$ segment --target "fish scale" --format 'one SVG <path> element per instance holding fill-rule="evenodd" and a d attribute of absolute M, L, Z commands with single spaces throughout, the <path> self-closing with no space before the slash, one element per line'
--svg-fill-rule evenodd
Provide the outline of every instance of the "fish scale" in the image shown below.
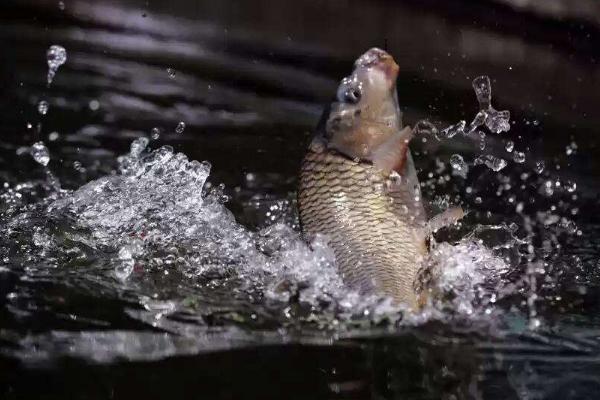
<path fill-rule="evenodd" d="M 385 189 L 389 184 L 389 176 L 368 163 L 354 161 L 333 151 L 315 151 L 310 149 L 304 158 L 301 169 L 298 196 L 300 218 L 304 232 L 310 235 L 320 233 L 326 235 L 335 255 L 338 268 L 344 280 L 350 285 L 365 293 L 376 292 L 385 294 L 400 302 L 414 306 L 418 303 L 414 282 L 420 267 L 420 261 L 427 252 L 424 236 L 418 234 L 418 226 L 424 222 L 424 212 L 414 213 L 405 205 L 414 203 L 414 191 L 409 190 L 409 184 L 399 185 L 400 191 L 389 192 Z"/>

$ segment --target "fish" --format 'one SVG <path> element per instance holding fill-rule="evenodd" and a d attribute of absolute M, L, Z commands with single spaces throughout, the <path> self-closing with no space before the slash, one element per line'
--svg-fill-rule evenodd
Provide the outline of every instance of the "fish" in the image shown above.
<path fill-rule="evenodd" d="M 301 164 L 297 195 L 300 223 L 304 236 L 324 235 L 333 251 L 337 267 L 344 282 L 362 293 L 374 293 L 386 296 L 414 310 L 421 308 L 426 302 L 426 293 L 417 280 L 429 250 L 428 242 L 432 232 L 455 222 L 464 215 L 461 208 L 453 207 L 431 219 L 427 218 L 416 170 L 408 144 L 417 132 L 408 126 L 403 128 L 396 83 L 400 68 L 391 55 L 377 47 L 364 52 L 355 62 L 352 73 L 343 79 L 338 87 L 335 99 L 325 110 Z"/>

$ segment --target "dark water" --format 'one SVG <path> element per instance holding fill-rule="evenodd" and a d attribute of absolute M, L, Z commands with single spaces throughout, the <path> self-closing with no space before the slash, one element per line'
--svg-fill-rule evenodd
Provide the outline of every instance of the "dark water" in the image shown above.
<path fill-rule="evenodd" d="M 512 1 L 372 1 L 130 2 L 6 1 L 0 5 L 0 45 L 2 49 L 0 111 L 1 240 L 0 247 L 0 387 L 2 398 L 236 398 L 593 399 L 600 393 L 600 289 L 598 285 L 598 130 L 600 93 L 598 6 L 590 1 L 556 2 L 561 8 L 534 1 L 519 9 Z M 471 212 L 462 225 L 437 236 L 454 244 L 438 248 L 450 297 L 421 315 L 409 317 L 383 299 L 358 296 L 341 284 L 325 246 L 315 242 L 311 250 L 298 236 L 294 200 L 297 168 L 320 112 L 357 55 L 373 45 L 387 48 L 400 63 L 399 96 L 407 124 L 426 118 L 440 127 L 471 119 L 479 109 L 470 82 L 481 74 L 491 77 L 494 108 L 511 111 L 511 130 L 497 135 L 486 130 L 485 143 L 459 134 L 443 141 L 430 136 L 414 143 L 416 166 L 433 209 L 459 203 Z M 67 60 L 48 87 L 46 50 L 57 43 L 67 50 Z M 29 147 L 42 140 L 49 150 L 48 170 L 33 160 Z M 138 137 L 150 138 L 148 148 L 173 147 L 122 157 Z M 505 158 L 507 166 L 496 172 L 474 161 L 483 155 Z M 468 164 L 468 174 L 449 165 L 455 153 Z M 47 114 L 38 112 L 40 100 L 49 102 Z"/>

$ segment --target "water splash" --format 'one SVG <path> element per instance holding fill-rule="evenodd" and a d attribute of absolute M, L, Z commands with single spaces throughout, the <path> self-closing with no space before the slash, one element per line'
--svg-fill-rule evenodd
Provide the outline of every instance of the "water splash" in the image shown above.
<path fill-rule="evenodd" d="M 502 111 L 498 111 L 493 108 L 491 104 L 491 94 L 492 92 L 490 80 L 488 76 L 480 76 L 473 80 L 472 85 L 475 91 L 480 108 L 479 112 L 470 126 L 481 126 L 481 122 L 483 122 L 491 132 L 498 133 L 510 131 L 510 112 L 506 110 Z"/>
<path fill-rule="evenodd" d="M 63 65 L 67 60 L 67 53 L 64 47 L 57 45 L 51 45 L 46 54 L 48 67 L 47 81 L 48 87 L 51 84 L 59 67 Z"/>
<path fill-rule="evenodd" d="M 450 139 L 459 134 L 466 136 L 476 135 L 480 138 L 482 150 L 485 148 L 483 132 L 477 130 L 484 126 L 493 133 L 507 132 L 510 128 L 510 112 L 506 110 L 502 111 L 498 111 L 493 108 L 491 104 L 491 84 L 488 76 L 479 76 L 472 81 L 472 85 L 478 101 L 480 109 L 468 126 L 465 120 L 461 120 L 457 123 L 440 130 L 428 121 L 419 121 L 415 126 L 416 132 L 432 134 L 439 140 Z"/>

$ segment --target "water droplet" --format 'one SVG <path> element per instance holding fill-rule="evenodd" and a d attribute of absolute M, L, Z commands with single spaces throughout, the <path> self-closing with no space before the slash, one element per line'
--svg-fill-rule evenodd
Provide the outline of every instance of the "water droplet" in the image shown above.
<path fill-rule="evenodd" d="M 44 115 L 46 115 L 48 111 L 49 107 L 49 105 L 47 101 L 43 100 L 38 103 L 38 107 L 37 107 L 39 114 Z"/>
<path fill-rule="evenodd" d="M 512 152 L 514 148 L 514 142 L 509 140 L 509 141 L 506 142 L 505 148 L 507 152 Z"/>
<path fill-rule="evenodd" d="M 523 202 L 519 202 L 516 206 L 515 211 L 518 213 L 522 213 L 522 212 L 524 208 L 524 204 Z"/>
<path fill-rule="evenodd" d="M 450 158 L 450 163 L 452 167 L 456 170 L 462 170 L 466 168 L 466 164 L 462 156 L 458 154 L 453 154 Z"/>
<path fill-rule="evenodd" d="M 58 132 L 51 132 L 48 137 L 50 141 L 56 141 L 60 136 Z"/>
<path fill-rule="evenodd" d="M 575 191 L 577 187 L 576 182 L 571 181 L 567 181 L 565 184 L 565 187 L 567 191 L 571 193 Z"/>
<path fill-rule="evenodd" d="M 455 124 L 450 126 L 444 129 L 443 129 L 436 134 L 437 139 L 446 139 L 454 137 L 455 135 L 459 133 L 464 134 L 465 132 L 466 121 L 462 120 Z"/>
<path fill-rule="evenodd" d="M 478 195 L 475 199 L 475 203 L 477 204 L 481 204 L 482 202 L 482 198 L 479 196 Z"/>
<path fill-rule="evenodd" d="M 525 153 L 523 152 L 514 151 L 513 158 L 515 162 L 520 163 L 524 163 L 526 158 Z"/>
<path fill-rule="evenodd" d="M 61 11 L 65 9 L 65 3 L 63 1 L 59 1 L 58 3 L 58 7 Z"/>
<path fill-rule="evenodd" d="M 44 143 L 41 141 L 32 145 L 31 150 L 30 148 L 30 153 L 36 162 L 43 166 L 47 166 L 50 160 L 49 152 L 47 148 Z"/>
<path fill-rule="evenodd" d="M 176 77 L 176 71 L 172 68 L 167 68 L 167 70 L 166 70 L 170 78 L 173 79 Z"/>
<path fill-rule="evenodd" d="M 480 139 L 479 146 L 481 150 L 484 150 L 486 146 L 486 140 L 485 142 L 486 136 L 485 132 L 481 131 L 478 131 L 478 132 Z"/>
<path fill-rule="evenodd" d="M 130 148 L 130 154 L 135 157 L 139 157 L 142 152 L 144 151 L 147 146 L 149 142 L 148 138 L 144 137 L 141 137 L 136 139 L 131 143 Z"/>
<path fill-rule="evenodd" d="M 480 109 L 488 109 L 491 104 L 491 87 L 490 80 L 488 76 L 479 76 L 472 81 L 472 85 L 476 94 L 480 107 Z"/>
<path fill-rule="evenodd" d="M 47 81 L 49 86 L 51 84 L 58 68 L 66 62 L 67 58 L 67 53 L 64 47 L 57 45 L 51 45 L 47 52 L 47 63 L 49 68 L 48 72 Z"/>
<path fill-rule="evenodd" d="M 479 165 L 483 164 L 494 171 L 497 172 L 501 170 L 506 167 L 507 163 L 504 159 L 500 158 L 490 155 L 483 155 L 474 160 L 474 164 Z"/>
<path fill-rule="evenodd" d="M 496 133 L 506 132 L 510 130 L 510 112 L 506 110 L 502 111 L 497 111 L 492 108 L 490 108 L 487 113 L 487 115 L 485 123 L 489 130 Z"/>
<path fill-rule="evenodd" d="M 540 174 L 544 171 L 545 167 L 545 165 L 544 161 L 537 161 L 536 164 L 535 169 L 536 173 Z"/>
<path fill-rule="evenodd" d="M 470 124 L 469 127 L 468 131 L 464 132 L 467 134 L 474 132 L 477 128 L 484 125 L 487 117 L 487 112 L 484 110 L 480 110 L 476 115 Z"/>
<path fill-rule="evenodd" d="M 554 186 L 552 181 L 550 180 L 549 180 L 545 182 L 544 187 L 544 194 L 547 196 L 552 196 L 554 193 Z"/>
<path fill-rule="evenodd" d="M 98 110 L 100 105 L 99 101 L 94 99 L 90 101 L 88 107 L 89 105 L 90 110 L 95 111 L 97 111 Z"/>
<path fill-rule="evenodd" d="M 155 140 L 159 139 L 160 135 L 160 129 L 157 127 L 153 127 L 151 131 L 151 137 L 154 141 Z"/>
<path fill-rule="evenodd" d="M 176 132 L 180 134 L 184 131 L 186 126 L 184 122 L 182 121 L 180 122 L 179 122 L 176 128 Z"/>

